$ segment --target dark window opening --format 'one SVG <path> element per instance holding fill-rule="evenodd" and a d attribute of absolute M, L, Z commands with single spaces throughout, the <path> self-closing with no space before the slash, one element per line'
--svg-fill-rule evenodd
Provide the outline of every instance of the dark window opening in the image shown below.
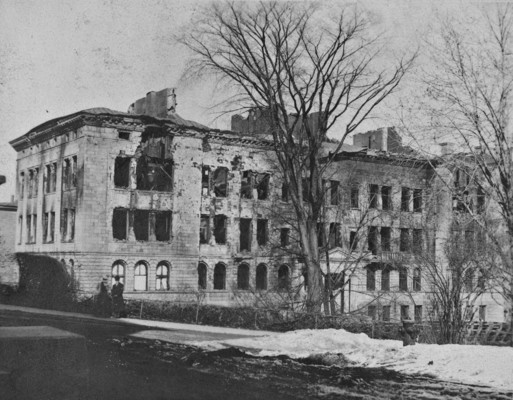
<path fill-rule="evenodd" d="M 257 242 L 259 246 L 262 246 L 267 244 L 268 240 L 268 220 L 264 219 L 258 219 L 257 222 Z"/>
<path fill-rule="evenodd" d="M 359 208 L 359 188 L 357 187 L 353 187 L 351 188 L 350 199 L 350 207 L 355 209 Z"/>
<path fill-rule="evenodd" d="M 423 250 L 423 231 L 420 229 L 414 229 L 413 232 L 413 252 L 416 254 L 421 254 Z"/>
<path fill-rule="evenodd" d="M 214 290 L 225 290 L 226 288 L 226 268 L 224 264 L 220 263 L 217 263 L 214 269 Z"/>
<path fill-rule="evenodd" d="M 409 305 L 401 305 L 400 308 L 401 318 L 402 320 L 406 320 L 409 319 Z"/>
<path fill-rule="evenodd" d="M 410 211 L 410 189 L 408 188 L 403 187 L 401 191 L 401 211 Z"/>
<path fill-rule="evenodd" d="M 269 192 L 269 185 L 270 175 L 265 173 L 259 173 L 261 174 L 256 174 L 256 179 L 255 186 L 257 190 L 257 196 L 259 200 L 265 200 L 268 198 Z"/>
<path fill-rule="evenodd" d="M 126 140 L 130 140 L 130 132 L 119 131 L 118 134 L 119 139 Z"/>
<path fill-rule="evenodd" d="M 68 239 L 69 241 L 73 241 L 74 240 L 75 230 L 75 209 L 70 209 L 68 210 L 69 214 L 69 226 L 70 224 L 69 231 L 69 235 Z"/>
<path fill-rule="evenodd" d="M 325 228 L 324 223 L 320 222 L 318 223 L 317 224 L 317 233 L 318 247 L 322 247 L 325 246 Z"/>
<path fill-rule="evenodd" d="M 377 254 L 378 246 L 378 227 L 372 226 L 368 228 L 368 250 L 373 254 Z"/>
<path fill-rule="evenodd" d="M 209 215 L 201 215 L 200 222 L 200 243 L 203 244 L 208 244 L 210 239 L 210 229 L 209 222 L 210 224 L 210 219 Z"/>
<path fill-rule="evenodd" d="M 413 194 L 413 211 L 416 212 L 422 212 L 422 190 L 420 189 L 414 189 Z"/>
<path fill-rule="evenodd" d="M 135 239 L 138 241 L 149 241 L 149 228 L 150 212 L 146 210 L 134 210 L 134 224 L 133 228 L 134 228 Z"/>
<path fill-rule="evenodd" d="M 392 204 L 391 187 L 389 186 L 382 186 L 381 190 L 382 204 L 382 209 L 385 210 L 391 210 L 392 208 Z"/>
<path fill-rule="evenodd" d="M 381 250 L 384 251 L 391 251 L 391 228 L 389 227 L 381 227 L 380 231 L 381 241 Z"/>
<path fill-rule="evenodd" d="M 250 251 L 251 249 L 251 243 L 252 239 L 251 230 L 251 225 L 252 219 L 242 218 L 240 220 L 240 251 Z"/>
<path fill-rule="evenodd" d="M 409 229 L 405 228 L 401 228 L 400 231 L 400 251 L 403 252 L 409 252 L 410 250 L 410 240 Z"/>
<path fill-rule="evenodd" d="M 214 232 L 215 242 L 218 244 L 226 244 L 226 231 L 227 217 L 224 215 L 216 215 L 214 218 Z"/>
<path fill-rule="evenodd" d="M 242 264 L 238 266 L 237 275 L 237 289 L 242 290 L 248 290 L 249 288 L 249 266 L 246 264 Z"/>
<path fill-rule="evenodd" d="M 112 225 L 113 231 L 113 238 L 119 240 L 127 240 L 128 236 L 127 234 L 128 228 L 128 210 L 121 208 L 115 208 L 113 211 Z"/>
<path fill-rule="evenodd" d="M 379 189 L 378 185 L 372 184 L 370 185 L 369 186 L 369 208 L 377 208 L 378 204 L 378 193 Z"/>
<path fill-rule="evenodd" d="M 67 209 L 62 209 L 61 214 L 61 239 L 62 241 L 66 241 L 67 240 L 68 230 L 68 214 Z"/>
<path fill-rule="evenodd" d="M 216 169 L 212 175 L 212 181 L 213 189 L 215 197 L 227 197 L 228 181 L 228 169 L 224 167 L 221 167 Z"/>
<path fill-rule="evenodd" d="M 22 172 L 20 173 L 20 177 L 19 188 L 20 198 L 22 198 L 24 197 L 25 187 L 25 176 L 24 172 Z"/>
<path fill-rule="evenodd" d="M 70 183 L 69 181 L 71 169 L 71 164 L 69 159 L 65 159 L 63 164 L 62 173 L 62 190 L 69 190 Z"/>
<path fill-rule="evenodd" d="M 289 189 L 288 185 L 284 182 L 282 185 L 281 194 L 281 200 L 285 202 L 288 202 L 289 200 Z"/>
<path fill-rule="evenodd" d="M 206 166 L 203 166 L 202 169 L 202 192 L 201 192 L 203 196 L 209 196 L 210 194 L 210 168 Z"/>
<path fill-rule="evenodd" d="M 384 267 L 381 272 L 381 290 L 384 291 L 390 291 L 390 270 L 388 267 Z"/>
<path fill-rule="evenodd" d="M 157 241 L 169 241 L 170 237 L 171 227 L 171 212 L 167 211 L 168 212 L 157 212 L 155 215 L 155 236 Z"/>
<path fill-rule="evenodd" d="M 142 155 L 137 162 L 137 190 L 144 190 L 170 192 L 172 189 L 173 177 L 173 163 L 171 159 L 163 159 L 146 155 Z"/>
<path fill-rule="evenodd" d="M 413 290 L 416 291 L 421 291 L 421 270 L 418 268 L 416 268 L 413 272 Z"/>
<path fill-rule="evenodd" d="M 115 187 L 121 188 L 125 188 L 129 187 L 130 165 L 130 158 L 126 157 L 117 157 L 115 160 L 114 183 Z"/>
<path fill-rule="evenodd" d="M 376 314 L 377 309 L 375 305 L 372 305 L 368 306 L 368 318 L 369 316 L 372 320 L 376 320 L 377 312 Z"/>
<path fill-rule="evenodd" d="M 415 305 L 414 312 L 414 318 L 415 322 L 419 322 L 418 323 L 422 322 L 422 305 Z"/>
<path fill-rule="evenodd" d="M 288 266 L 286 265 L 281 265 L 278 271 L 278 289 L 283 290 L 288 290 L 290 286 L 290 271 Z"/>
<path fill-rule="evenodd" d="M 252 173 L 251 171 L 250 171 L 244 171 L 242 172 L 241 185 L 241 198 L 248 199 L 252 199 L 253 197 Z"/>
<path fill-rule="evenodd" d="M 340 235 L 341 228 L 341 224 L 339 223 L 330 223 L 329 230 L 329 246 L 330 248 L 341 247 L 341 233 Z"/>
<path fill-rule="evenodd" d="M 372 266 L 368 266 L 366 270 L 367 279 L 366 280 L 366 290 L 369 291 L 374 291 L 376 288 L 376 284 L 375 286 L 376 281 L 375 276 L 375 270 Z"/>
<path fill-rule="evenodd" d="M 256 273 L 256 289 L 259 290 L 267 290 L 267 266 L 264 264 L 260 264 L 257 266 Z"/>
<path fill-rule="evenodd" d="M 402 291 L 407 291 L 408 289 L 408 285 L 407 281 L 408 277 L 408 270 L 405 268 L 400 268 L 399 271 L 399 290 Z"/>
<path fill-rule="evenodd" d="M 338 205 L 339 203 L 339 186 L 340 182 L 336 181 L 330 181 L 330 204 L 333 205 Z"/>
<path fill-rule="evenodd" d="M 355 251 L 357 249 L 358 245 L 358 241 L 357 232 L 355 231 L 351 231 L 350 234 L 349 242 L 349 246 L 351 251 Z"/>
<path fill-rule="evenodd" d="M 290 229 L 288 228 L 281 228 L 280 231 L 280 243 L 281 247 L 285 247 L 289 246 L 290 242 L 290 236 L 289 238 L 290 233 Z"/>
<path fill-rule="evenodd" d="M 486 278 L 485 273 L 481 270 L 480 270 L 478 275 L 477 288 L 484 291 L 486 283 Z"/>
<path fill-rule="evenodd" d="M 52 242 L 54 241 L 55 229 L 55 212 L 50 212 L 50 228 L 49 233 L 48 242 Z"/>
<path fill-rule="evenodd" d="M 42 220 L 43 225 L 42 230 L 43 228 L 42 237 L 43 243 L 47 243 L 47 239 L 49 220 L 49 213 L 44 213 L 43 218 L 43 222 Z"/>
<path fill-rule="evenodd" d="M 391 313 L 391 306 L 387 305 L 382 307 L 382 317 L 383 321 L 388 322 L 390 321 Z"/>
<path fill-rule="evenodd" d="M 197 269 L 198 275 L 198 289 L 202 290 L 206 290 L 207 288 L 207 267 L 204 263 L 200 262 Z"/>

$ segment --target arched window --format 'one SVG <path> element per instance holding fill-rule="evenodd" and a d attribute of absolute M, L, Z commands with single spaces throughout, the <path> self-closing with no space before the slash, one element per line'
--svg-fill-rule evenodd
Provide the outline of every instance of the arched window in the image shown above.
<path fill-rule="evenodd" d="M 226 286 L 226 266 L 222 263 L 217 263 L 214 269 L 214 290 L 225 290 Z"/>
<path fill-rule="evenodd" d="M 169 263 L 165 261 L 162 261 L 157 264 L 156 275 L 156 290 L 168 290 L 169 288 Z"/>
<path fill-rule="evenodd" d="M 112 268 L 112 280 L 111 285 L 114 285 L 115 281 L 114 277 L 118 276 L 120 277 L 120 281 L 123 285 L 125 282 L 125 268 L 126 264 L 123 260 L 118 260 L 113 263 Z"/>
<path fill-rule="evenodd" d="M 281 265 L 278 271 L 278 289 L 285 290 L 289 289 L 290 283 L 290 270 L 288 266 L 284 264 L 285 265 Z"/>
<path fill-rule="evenodd" d="M 257 266 L 256 273 L 256 289 L 259 290 L 267 290 L 267 266 L 264 264 L 260 264 Z"/>
<path fill-rule="evenodd" d="M 204 262 L 200 262 L 197 269 L 198 273 L 198 289 L 202 290 L 206 290 L 207 288 L 207 266 Z"/>
<path fill-rule="evenodd" d="M 137 291 L 146 291 L 147 289 L 147 265 L 144 261 L 140 261 L 136 264 L 134 274 L 134 290 Z"/>
<path fill-rule="evenodd" d="M 237 277 L 237 288 L 240 290 L 248 290 L 249 288 L 249 266 L 246 264 L 241 264 L 238 266 Z"/>

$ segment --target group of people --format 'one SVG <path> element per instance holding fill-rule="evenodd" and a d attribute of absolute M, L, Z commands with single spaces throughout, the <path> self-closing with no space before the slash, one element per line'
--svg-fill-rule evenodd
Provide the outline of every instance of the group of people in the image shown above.
<path fill-rule="evenodd" d="M 114 277 L 115 282 L 112 286 L 110 293 L 108 289 L 107 278 L 103 278 L 99 286 L 99 292 L 95 299 L 95 314 L 100 317 L 109 317 L 113 316 L 118 318 L 125 317 L 126 315 L 123 296 L 124 286 L 120 281 L 119 275 Z"/>

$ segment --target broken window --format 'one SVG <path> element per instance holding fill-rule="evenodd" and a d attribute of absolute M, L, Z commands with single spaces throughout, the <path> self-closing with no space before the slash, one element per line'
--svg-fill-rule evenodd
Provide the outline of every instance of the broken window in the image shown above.
<path fill-rule="evenodd" d="M 123 260 L 118 260 L 113 263 L 112 268 L 112 278 L 111 285 L 114 285 L 115 281 L 115 277 L 118 276 L 120 279 L 120 281 L 123 285 L 125 281 L 125 268 L 126 264 Z"/>
<path fill-rule="evenodd" d="M 409 252 L 410 250 L 410 238 L 409 229 L 405 228 L 401 228 L 400 231 L 400 249 L 398 249 L 402 252 Z"/>
<path fill-rule="evenodd" d="M 169 288 L 169 265 L 166 261 L 162 261 L 157 264 L 156 275 L 156 290 L 168 290 Z"/>
<path fill-rule="evenodd" d="M 136 264 L 134 272 L 134 291 L 146 291 L 147 289 L 147 266 L 145 262 L 141 261 L 140 261 Z"/>
<path fill-rule="evenodd" d="M 149 230 L 150 212 L 147 210 L 135 210 L 133 213 L 134 216 L 133 221 L 134 226 L 133 227 L 136 241 L 149 241 Z"/>
<path fill-rule="evenodd" d="M 280 243 L 281 247 L 287 247 L 290 243 L 290 236 L 289 238 L 290 233 L 290 229 L 288 228 L 281 228 L 280 231 Z"/>
<path fill-rule="evenodd" d="M 130 185 L 130 164 L 131 158 L 127 157 L 118 157 L 115 159 L 114 180 L 114 186 L 118 188 L 128 188 Z"/>
<path fill-rule="evenodd" d="M 198 289 L 202 290 L 206 290 L 207 288 L 207 266 L 203 262 L 199 262 L 197 270 L 198 274 Z"/>
<path fill-rule="evenodd" d="M 381 241 L 381 250 L 384 251 L 390 251 L 391 249 L 391 228 L 389 227 L 381 227 L 380 231 Z"/>
<path fill-rule="evenodd" d="M 377 208 L 378 206 L 378 196 L 379 186 L 374 184 L 370 184 L 372 185 L 369 185 L 369 208 Z"/>
<path fill-rule="evenodd" d="M 410 211 L 410 189 L 405 187 L 402 187 L 401 192 L 401 211 Z"/>
<path fill-rule="evenodd" d="M 240 221 L 240 251 L 250 251 L 251 249 L 251 237 L 252 239 L 251 231 L 251 219 L 241 218 Z"/>
<path fill-rule="evenodd" d="M 378 246 L 378 227 L 372 226 L 368 228 L 368 250 L 373 254 L 377 254 Z"/>
<path fill-rule="evenodd" d="M 408 270 L 405 268 L 399 268 L 399 290 L 402 291 L 407 291 L 408 289 L 408 281 L 407 283 L 408 275 Z"/>
<path fill-rule="evenodd" d="M 237 275 L 237 289 L 242 290 L 248 290 L 249 288 L 249 266 L 246 264 L 241 264 L 238 266 Z"/>
<path fill-rule="evenodd" d="M 422 212 L 422 189 L 414 189 L 413 192 L 413 211 L 416 212 Z"/>
<path fill-rule="evenodd" d="M 214 290 L 225 290 L 226 286 L 226 266 L 222 263 L 217 263 L 214 269 Z"/>
<path fill-rule="evenodd" d="M 269 185 L 270 175 L 266 173 L 257 173 L 255 176 L 255 187 L 257 191 L 257 196 L 258 200 L 265 200 L 268 198 L 269 192 Z"/>
<path fill-rule="evenodd" d="M 351 188 L 350 199 L 350 207 L 354 209 L 360 208 L 359 207 L 359 188 L 357 187 L 353 187 Z"/>
<path fill-rule="evenodd" d="M 376 280 L 375 277 L 375 270 L 373 266 L 371 265 L 366 268 L 366 273 L 367 277 L 366 282 L 366 290 L 369 291 L 374 291 L 376 286 L 375 285 Z"/>
<path fill-rule="evenodd" d="M 384 210 L 391 210 L 392 208 L 392 198 L 391 191 L 392 191 L 390 186 L 382 186 L 381 188 L 382 208 Z"/>
<path fill-rule="evenodd" d="M 227 217 L 224 215 L 216 215 L 214 218 L 214 232 L 215 242 L 218 244 L 226 244 L 226 229 Z"/>
<path fill-rule="evenodd" d="M 340 182 L 336 181 L 330 181 L 330 204 L 333 205 L 338 205 L 339 203 L 339 186 Z"/>
<path fill-rule="evenodd" d="M 264 264 L 260 264 L 257 266 L 256 273 L 256 289 L 259 290 L 267 290 L 267 266 Z"/>
<path fill-rule="evenodd" d="M 358 241 L 357 232 L 355 231 L 351 231 L 350 234 L 349 243 L 349 247 L 351 251 L 355 251 L 357 249 L 358 245 Z"/>
<path fill-rule="evenodd" d="M 341 247 L 341 234 L 340 236 L 341 225 L 338 223 L 330 223 L 329 230 L 329 246 L 330 248 Z"/>
<path fill-rule="evenodd" d="M 228 169 L 225 167 L 221 167 L 216 169 L 212 175 L 212 184 L 215 197 L 226 197 L 227 195 L 228 181 L 227 183 L 228 175 Z"/>
<path fill-rule="evenodd" d="M 265 173 L 255 173 L 251 171 L 243 171 L 241 179 L 241 198 L 250 199 L 254 198 L 253 191 L 256 190 L 256 197 L 260 200 L 264 200 L 268 198 L 269 192 L 269 183 L 270 175 Z"/>
<path fill-rule="evenodd" d="M 209 196 L 210 194 L 210 168 L 207 166 L 203 166 L 202 169 L 202 192 L 201 192 L 203 196 Z"/>
<path fill-rule="evenodd" d="M 257 222 L 257 242 L 259 246 L 263 246 L 267 244 L 268 240 L 268 220 L 264 219 L 258 219 Z"/>
<path fill-rule="evenodd" d="M 413 290 L 416 291 L 421 291 L 421 271 L 419 268 L 415 268 L 413 272 Z"/>
<path fill-rule="evenodd" d="M 390 291 L 390 271 L 389 267 L 386 266 L 382 269 L 381 274 L 381 290 L 384 291 Z"/>
<path fill-rule="evenodd" d="M 288 266 L 286 265 L 281 265 L 278 271 L 278 289 L 281 290 L 288 290 L 290 286 L 290 271 Z"/>
<path fill-rule="evenodd" d="M 208 244 L 210 239 L 210 219 L 209 215 L 202 214 L 200 218 L 200 244 Z"/>
<path fill-rule="evenodd" d="M 242 171 L 241 186 L 241 198 L 250 199 L 254 198 L 253 197 L 253 190 L 252 179 L 252 175 L 251 171 Z"/>
<path fill-rule="evenodd" d="M 173 161 L 170 159 L 164 159 L 156 157 L 151 157 L 145 154 L 144 154 L 137 160 L 137 189 L 142 190 L 159 191 L 168 192 L 172 190 L 173 176 Z"/>
<path fill-rule="evenodd" d="M 163 211 L 161 212 L 155 212 L 155 239 L 158 241 L 170 241 L 171 223 L 171 211 Z"/>

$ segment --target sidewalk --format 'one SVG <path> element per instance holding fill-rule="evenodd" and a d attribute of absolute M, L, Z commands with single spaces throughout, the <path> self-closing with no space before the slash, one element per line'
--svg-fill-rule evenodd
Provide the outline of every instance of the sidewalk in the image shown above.
<path fill-rule="evenodd" d="M 264 336 L 272 334 L 276 334 L 276 332 L 243 329 L 224 327 L 179 323 L 164 321 L 145 320 L 130 318 L 121 318 L 117 319 L 109 318 L 101 318 L 86 314 L 34 308 L 0 304 L 0 312 L 34 314 L 58 317 L 63 318 L 70 318 L 100 322 L 107 324 L 124 324 L 137 325 L 146 328 L 160 329 L 172 331 L 184 331 L 242 336 Z"/>

